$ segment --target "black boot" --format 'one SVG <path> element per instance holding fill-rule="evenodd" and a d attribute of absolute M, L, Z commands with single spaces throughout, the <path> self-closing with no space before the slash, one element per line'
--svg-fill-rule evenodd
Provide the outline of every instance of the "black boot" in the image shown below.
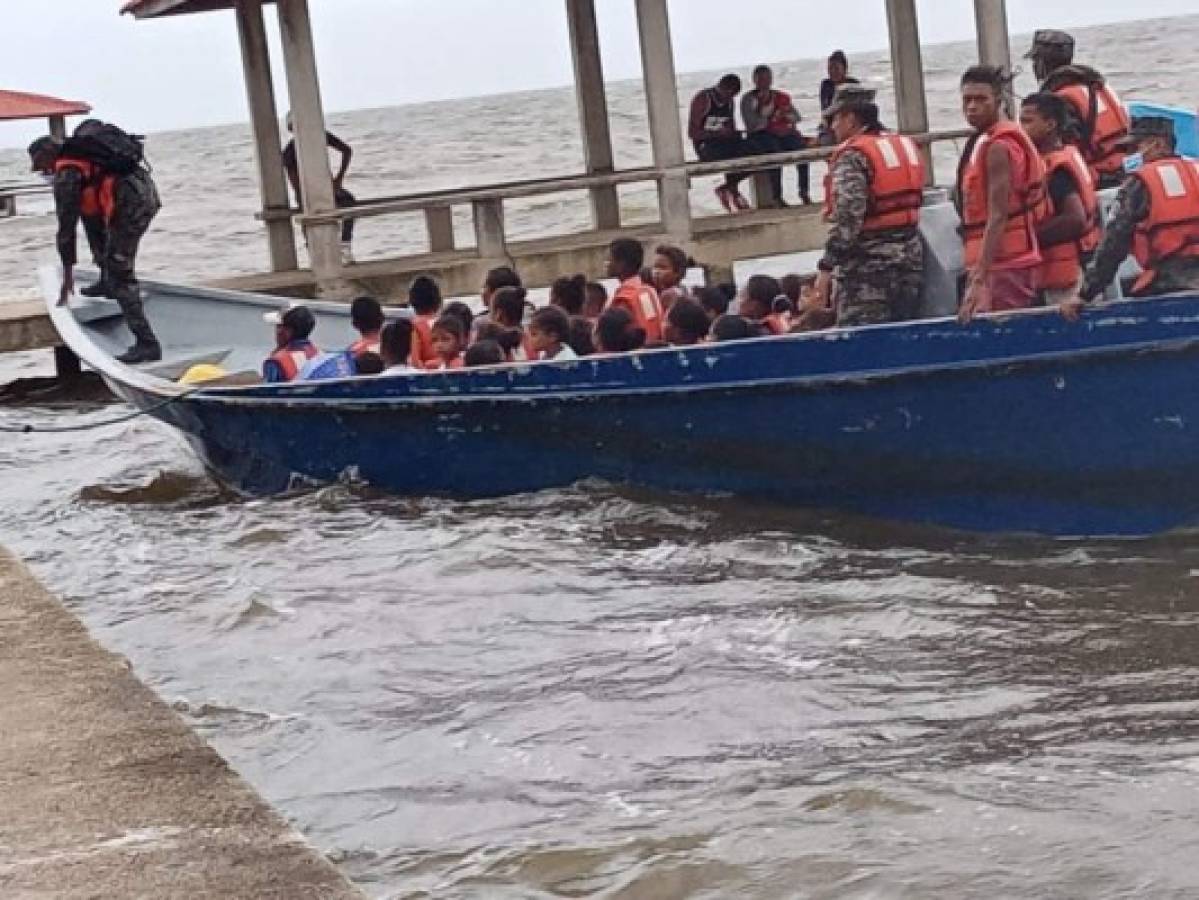
<path fill-rule="evenodd" d="M 148 362 L 158 362 L 162 357 L 162 349 L 157 342 L 150 344 L 144 344 L 139 341 L 116 358 L 116 362 L 121 362 L 129 366 L 135 366 L 139 363 Z"/>
<path fill-rule="evenodd" d="M 84 297 L 93 298 L 107 298 L 109 295 L 109 290 L 106 284 L 102 280 L 79 290 L 79 294 Z"/>
<path fill-rule="evenodd" d="M 162 357 L 161 347 L 157 342 L 145 343 L 139 340 L 129 350 L 114 358 L 119 362 L 130 365 L 159 361 Z"/>

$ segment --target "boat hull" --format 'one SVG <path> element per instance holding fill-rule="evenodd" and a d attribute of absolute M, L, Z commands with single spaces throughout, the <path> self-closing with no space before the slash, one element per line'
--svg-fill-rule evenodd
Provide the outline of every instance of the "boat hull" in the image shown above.
<path fill-rule="evenodd" d="M 154 409 L 154 414 L 185 432 L 210 469 L 243 492 L 269 495 L 302 481 L 325 482 L 351 475 L 391 493 L 484 497 L 545 489 L 591 477 L 673 491 L 716 493 L 985 531 L 1020 531 L 1062 535 L 1146 535 L 1199 521 L 1199 391 L 1199 298 L 1116 304 L 1073 325 L 1051 312 L 985 320 L 965 327 L 938 321 L 599 359 L 444 375 L 366 379 L 301 386 L 204 391 Z M 163 402 L 157 393 L 112 378 L 114 389 L 145 409 Z"/>

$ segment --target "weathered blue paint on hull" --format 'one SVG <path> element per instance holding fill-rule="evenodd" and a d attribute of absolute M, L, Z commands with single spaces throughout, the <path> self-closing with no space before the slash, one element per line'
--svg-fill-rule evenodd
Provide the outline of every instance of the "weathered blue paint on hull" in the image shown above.
<path fill-rule="evenodd" d="M 1199 521 L 1199 297 L 1115 304 L 1069 324 L 1052 312 L 982 320 L 967 327 L 936 321 L 579 361 L 442 375 L 202 391 L 155 413 L 184 432 L 215 473 L 246 492 L 271 493 L 287 489 L 297 475 L 317 481 L 331 481 L 350 471 L 379 488 L 399 493 L 493 496 L 559 486 L 590 477 L 687 492 L 725 492 L 775 501 L 988 531 L 1029 531 L 1063 535 L 1144 535 Z M 144 407 L 161 400 L 155 394 L 112 379 L 117 390 Z"/>

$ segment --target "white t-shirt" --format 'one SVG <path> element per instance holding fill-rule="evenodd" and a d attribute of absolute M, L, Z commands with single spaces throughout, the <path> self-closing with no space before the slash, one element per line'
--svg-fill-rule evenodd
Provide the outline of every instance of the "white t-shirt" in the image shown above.
<path fill-rule="evenodd" d="M 569 345 L 563 344 L 557 354 L 552 357 L 543 357 L 546 359 L 550 359 L 558 361 L 566 361 L 578 359 L 578 355 Z"/>
<path fill-rule="evenodd" d="M 389 367 L 384 370 L 383 374 L 412 374 L 420 371 L 408 364 L 399 364 Z"/>

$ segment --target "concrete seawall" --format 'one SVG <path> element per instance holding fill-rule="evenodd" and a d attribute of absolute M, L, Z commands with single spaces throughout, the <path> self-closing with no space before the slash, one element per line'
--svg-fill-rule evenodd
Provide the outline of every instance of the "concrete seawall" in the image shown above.
<path fill-rule="evenodd" d="M 81 623 L 32 578 L 23 565 L 0 547 L 0 898 L 81 898 L 361 898 L 361 894 L 237 776 L 226 763 L 130 672 L 126 662 L 94 643 Z"/>

